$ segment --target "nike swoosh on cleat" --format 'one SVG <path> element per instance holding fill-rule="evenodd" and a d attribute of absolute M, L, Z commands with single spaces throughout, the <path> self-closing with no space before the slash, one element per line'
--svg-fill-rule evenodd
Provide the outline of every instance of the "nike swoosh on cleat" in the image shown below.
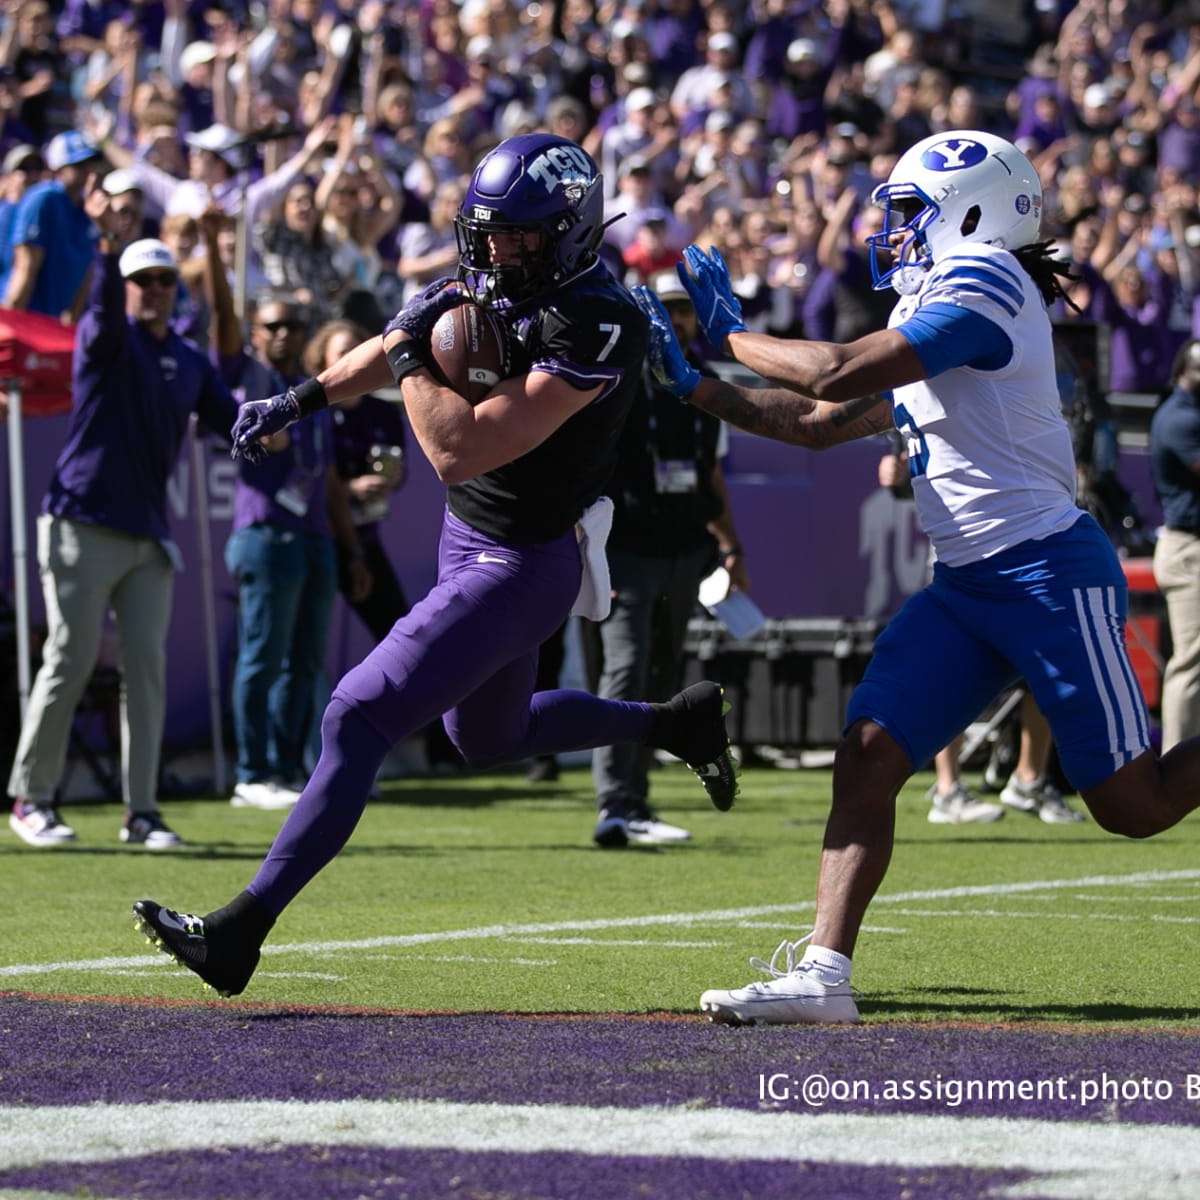
<path fill-rule="evenodd" d="M 180 932 L 189 937 L 203 936 L 203 930 L 202 923 L 198 921 L 193 921 L 194 925 L 201 926 L 198 931 L 189 924 L 179 920 L 172 914 L 165 910 L 161 910 L 157 916 L 158 922 L 162 925 Z"/>
<path fill-rule="evenodd" d="M 719 764 L 715 763 L 712 763 L 699 766 L 693 766 L 693 771 L 698 775 L 702 777 L 713 778 L 719 778 L 722 772 Z"/>
<path fill-rule="evenodd" d="M 508 560 L 488 555 L 486 552 L 480 552 L 476 561 L 480 563 L 498 563 L 507 565 Z"/>

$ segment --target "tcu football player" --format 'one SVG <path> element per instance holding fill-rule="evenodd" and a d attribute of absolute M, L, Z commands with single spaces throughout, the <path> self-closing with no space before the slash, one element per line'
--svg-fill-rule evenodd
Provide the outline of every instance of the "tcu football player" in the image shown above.
<path fill-rule="evenodd" d="M 457 281 L 440 280 L 404 306 L 383 332 L 284 395 L 243 405 L 234 432 L 234 456 L 264 454 L 260 439 L 328 405 L 398 382 L 414 435 L 448 489 L 436 585 L 336 687 L 322 720 L 322 753 L 311 778 L 248 888 L 223 908 L 201 917 L 140 900 L 134 907 L 139 924 L 153 941 L 223 994 L 239 994 L 252 976 L 264 937 L 286 905 L 347 842 L 365 806 L 378 769 L 392 746 L 443 714 L 448 733 L 469 765 L 491 765 L 611 743 L 636 742 L 666 749 L 694 767 L 717 808 L 728 809 L 737 787 L 718 685 L 702 681 L 662 705 L 606 701 L 576 690 L 533 692 L 538 647 L 564 620 L 580 596 L 584 570 L 575 527 L 598 500 L 615 461 L 616 439 L 636 389 L 647 346 L 647 319 L 596 255 L 603 234 L 602 178 L 591 156 L 567 139 L 538 133 L 509 138 L 483 157 L 473 174 L 456 222 L 461 257 Z M 442 313 L 470 299 L 500 315 L 511 335 L 509 376 L 473 406 L 430 373 L 430 332 Z M 607 582 L 592 582 L 596 599 L 608 601 Z M 603 534 L 588 557 L 603 562 Z"/>
<path fill-rule="evenodd" d="M 1006 140 L 983 132 L 951 131 L 925 139 L 906 152 L 872 198 L 886 211 L 883 231 L 867 238 L 875 253 L 874 284 L 900 293 L 887 328 L 845 345 L 785 340 L 746 331 L 721 257 L 689 246 L 679 270 L 710 340 L 780 387 L 753 391 L 699 376 L 686 365 L 652 293 L 638 288 L 635 296 L 652 321 L 651 362 L 680 397 L 746 430 L 815 450 L 894 427 L 906 438 L 918 516 L 937 554 L 932 583 L 909 600 L 884 630 L 849 706 L 834 769 L 832 806 L 823 843 L 813 932 L 798 942 L 783 941 L 770 963 L 751 960 L 772 978 L 740 988 L 706 990 L 699 1004 L 711 1019 L 730 1023 L 849 1023 L 859 1019 L 849 982 L 856 937 L 892 855 L 895 796 L 907 777 L 964 729 L 1000 690 L 1023 677 L 1051 726 L 1063 769 L 1103 828 L 1138 839 L 1171 827 L 1200 803 L 1200 741 L 1186 742 L 1160 760 L 1150 748 L 1148 717 L 1125 647 L 1126 585 L 1117 557 L 1098 523 L 1076 506 L 1072 442 L 1060 411 L 1048 308 L 1068 267 L 1038 242 L 1042 200 L 1040 180 L 1028 159 Z"/>

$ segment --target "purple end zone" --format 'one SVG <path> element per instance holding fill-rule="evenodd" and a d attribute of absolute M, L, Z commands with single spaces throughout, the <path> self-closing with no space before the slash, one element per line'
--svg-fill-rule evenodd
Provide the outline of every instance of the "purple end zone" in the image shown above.
<path fill-rule="evenodd" d="M 1184 1095 L 1184 1075 L 1196 1072 L 1200 1040 L 1170 1032 L 1086 1033 L 980 1028 L 873 1025 L 845 1029 L 785 1028 L 736 1029 L 711 1025 L 701 1019 L 555 1018 L 485 1014 L 409 1016 L 261 1010 L 231 1005 L 164 1006 L 52 1001 L 0 995 L 0 1094 L 6 1104 L 150 1103 L 155 1101 L 397 1099 L 625 1106 L 700 1104 L 722 1108 L 802 1110 L 797 1102 L 774 1102 L 763 1094 L 762 1079 L 820 1072 L 832 1080 L 868 1080 L 877 1094 L 837 1104 L 837 1111 L 1196 1124 L 1196 1102 Z M 1175 1079 L 1173 1097 L 1125 1098 L 1084 1108 L 1068 1095 L 1014 1103 L 1001 1098 L 949 1106 L 942 1096 L 884 1096 L 879 1091 L 888 1080 L 1064 1080 L 1066 1087 L 1104 1075 L 1114 1080 Z"/>
<path fill-rule="evenodd" d="M 157 1006 L 51 1000 L 0 994 L 0 1096 L 5 1105 L 151 1104 L 163 1101 L 404 1099 L 639 1108 L 654 1105 L 806 1112 L 798 1101 L 773 1101 L 764 1094 L 764 1079 L 794 1079 L 818 1071 L 831 1080 L 865 1080 L 878 1089 L 888 1081 L 1027 1080 L 1182 1079 L 1196 1064 L 1200 1040 L 1168 1032 L 1102 1033 L 880 1025 L 843 1029 L 735 1029 L 675 1018 L 358 1014 L 262 1009 L 236 1005 Z M 862 1166 L 805 1161 L 802 1140 L 789 1161 L 729 1161 L 678 1157 L 664 1144 L 661 1157 L 303 1146 L 145 1154 L 105 1163 L 44 1162 L 0 1171 L 0 1196 L 21 1189 L 144 1200 L 405 1200 L 410 1197 L 503 1196 L 510 1200 L 624 1200 L 638 1194 L 664 1200 L 717 1200 L 752 1195 L 758 1200 L 837 1196 L 841 1200 L 966 1200 L 1032 1180 L 1028 1172 L 1006 1168 Z M 1068 1097 L 1020 1104 L 977 1102 L 954 1107 L 937 1098 L 866 1099 L 825 1106 L 821 1111 L 1017 1117 L 1075 1121 L 1195 1124 L 1196 1106 L 1178 1086 L 1174 1097 L 1082 1106 Z"/>
<path fill-rule="evenodd" d="M 0 1173 L 0 1188 L 22 1188 L 144 1200 L 400 1200 L 433 1197 L 489 1197 L 516 1200 L 624 1200 L 639 1196 L 665 1200 L 722 1200 L 752 1196 L 756 1200 L 797 1200 L 801 1197 L 847 1200 L 905 1200 L 914 1196 L 966 1200 L 1027 1179 L 1026 1172 L 961 1168 L 912 1169 L 790 1162 L 725 1162 L 708 1160 L 637 1157 L 616 1159 L 567 1154 L 457 1153 L 453 1151 L 386 1151 L 348 1148 L 292 1147 L 280 1151 L 163 1155 L 96 1165 L 67 1164 Z"/>

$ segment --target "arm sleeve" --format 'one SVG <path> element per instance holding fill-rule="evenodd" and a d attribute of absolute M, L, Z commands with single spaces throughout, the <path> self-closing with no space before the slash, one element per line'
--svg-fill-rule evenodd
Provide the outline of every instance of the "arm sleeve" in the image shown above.
<path fill-rule="evenodd" d="M 907 339 L 925 368 L 927 377 L 931 378 L 953 368 L 967 366 L 983 370 L 998 370 L 1012 359 L 1013 347 L 1008 334 L 989 318 L 957 305 L 935 303 L 922 306 L 895 328 Z"/>
<path fill-rule="evenodd" d="M 87 302 L 80 317 L 75 354 L 94 365 L 114 358 L 124 344 L 129 330 L 125 309 L 125 287 L 119 271 L 117 255 L 94 255 L 94 263 Z"/>
<path fill-rule="evenodd" d="M 231 445 L 231 430 L 238 417 L 238 404 L 222 377 L 219 369 L 206 359 L 202 359 L 202 380 L 196 411 L 203 425 Z"/>

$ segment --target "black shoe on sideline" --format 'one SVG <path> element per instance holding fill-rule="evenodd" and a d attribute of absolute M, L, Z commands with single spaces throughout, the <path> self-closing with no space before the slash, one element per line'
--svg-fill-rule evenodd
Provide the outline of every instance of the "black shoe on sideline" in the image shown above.
<path fill-rule="evenodd" d="M 630 840 L 628 818 L 627 814 L 621 806 L 612 805 L 601 809 L 592 834 L 592 840 L 599 847 L 608 849 L 625 847 Z"/>

